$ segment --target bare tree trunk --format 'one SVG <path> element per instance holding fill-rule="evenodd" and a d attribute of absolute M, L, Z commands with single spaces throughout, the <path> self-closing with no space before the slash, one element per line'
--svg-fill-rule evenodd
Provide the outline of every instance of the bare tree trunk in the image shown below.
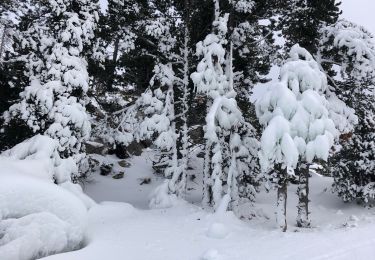
<path fill-rule="evenodd" d="M 280 229 L 284 232 L 287 230 L 287 225 L 286 214 L 287 208 L 286 210 L 287 202 L 287 188 L 288 182 L 287 173 L 286 169 L 282 169 L 280 165 L 276 167 L 277 173 L 278 171 L 279 177 L 277 195 L 277 222 Z"/>
<path fill-rule="evenodd" d="M 206 206 L 212 206 L 213 202 L 213 193 L 212 188 L 213 184 L 212 175 L 212 168 L 211 164 L 212 160 L 211 160 L 213 155 L 212 150 L 213 144 L 206 139 L 205 140 L 205 155 L 204 159 L 203 180 L 203 205 Z M 208 114 L 212 105 L 213 101 L 209 98 L 207 99 L 206 108 L 206 114 Z"/>
<path fill-rule="evenodd" d="M 297 194 L 299 199 L 297 209 L 298 209 L 297 224 L 298 227 L 310 227 L 309 213 L 308 206 L 309 201 L 308 197 L 309 193 L 309 164 L 305 163 L 301 163 L 300 167 L 299 176 L 299 185 L 297 190 Z"/>

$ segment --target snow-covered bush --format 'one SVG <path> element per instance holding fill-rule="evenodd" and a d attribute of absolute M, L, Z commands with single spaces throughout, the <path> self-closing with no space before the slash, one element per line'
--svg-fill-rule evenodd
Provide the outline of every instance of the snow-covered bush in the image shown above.
<path fill-rule="evenodd" d="M 297 222 L 299 226 L 308 226 L 308 177 L 309 173 L 308 165 L 316 159 L 327 160 L 334 141 L 338 136 L 338 132 L 328 110 L 329 105 L 324 94 L 328 86 L 326 76 L 320 69 L 319 65 L 305 49 L 295 45 L 290 52 L 290 57 L 280 70 L 280 82 L 268 91 L 256 104 L 259 121 L 265 128 L 262 134 L 261 143 L 260 162 L 264 171 L 276 170 L 278 181 L 278 220 L 281 228 L 286 230 L 286 221 L 285 217 L 287 182 L 288 174 L 294 174 L 295 169 L 299 170 L 300 184 L 298 193 L 300 199 L 298 208 L 299 212 Z"/>

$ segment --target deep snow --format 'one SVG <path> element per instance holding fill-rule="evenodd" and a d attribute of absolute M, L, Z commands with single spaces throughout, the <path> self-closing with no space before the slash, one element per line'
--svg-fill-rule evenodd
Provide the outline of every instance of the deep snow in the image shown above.
<path fill-rule="evenodd" d="M 130 164 L 130 168 L 122 167 L 119 159 L 113 156 L 95 156 L 98 161 L 114 164 L 113 173 L 107 176 L 101 176 L 98 169 L 89 177 L 88 182 L 83 185 L 84 191 L 99 204 L 93 202 L 81 192 L 80 187 L 68 181 L 56 185 L 51 178 L 51 172 L 53 167 L 45 157 L 50 157 L 50 153 L 33 153 L 28 149 L 28 156 L 9 157 L 9 153 L 3 153 L 0 159 L 0 260 L 26 260 L 36 256 L 65 252 L 44 259 L 79 260 L 109 259 L 114 260 L 195 260 L 300 259 L 372 259 L 375 252 L 375 209 L 363 207 L 354 203 L 346 204 L 330 191 L 332 179 L 314 173 L 311 179 L 310 191 L 312 228 L 304 229 L 295 227 L 297 212 L 297 204 L 296 185 L 290 184 L 288 194 L 288 231 L 284 234 L 276 228 L 275 213 L 276 193 L 273 189 L 267 193 L 264 188 L 258 196 L 254 206 L 244 206 L 240 212 L 246 216 L 253 215 L 252 219 L 238 218 L 230 212 L 214 215 L 210 209 L 201 209 L 200 204 L 201 184 L 202 160 L 196 157 L 198 150 L 190 153 L 189 172 L 186 201 L 179 200 L 173 208 L 163 209 L 148 209 L 150 194 L 165 181 L 163 177 L 153 174 L 152 163 L 153 152 L 147 150 L 140 156 L 127 160 Z M 124 172 L 124 179 L 115 179 L 111 177 L 120 172 Z M 144 183 L 145 178 L 149 178 L 151 183 Z M 83 247 L 79 250 L 66 252 Z"/>
<path fill-rule="evenodd" d="M 131 160 L 132 166 L 125 169 L 125 179 L 115 180 L 108 176 L 93 174 L 92 181 L 84 186 L 87 193 L 100 203 L 88 211 L 87 246 L 80 250 L 47 257 L 46 259 L 69 260 L 121 259 L 140 260 L 150 260 L 219 259 L 223 260 L 248 259 L 371 259 L 375 252 L 375 209 L 365 208 L 355 204 L 345 204 L 330 192 L 331 178 L 315 175 L 311 178 L 311 216 L 313 229 L 298 229 L 295 225 L 297 199 L 295 185 L 289 185 L 288 216 L 289 231 L 283 233 L 277 230 L 274 216 L 276 196 L 274 191 L 267 193 L 263 191 L 258 196 L 254 210 L 257 216 L 251 220 L 239 220 L 230 212 L 219 216 L 190 203 L 182 202 L 173 208 L 146 210 L 150 193 L 163 180 L 151 174 L 150 154 L 144 153 L 142 157 L 136 157 Z M 187 198 L 197 203 L 199 188 L 190 181 L 190 190 Z M 152 183 L 141 185 L 139 178 L 152 177 Z M 105 200 L 114 200 L 118 202 L 105 202 Z M 117 160 L 111 156 L 109 160 Z"/>

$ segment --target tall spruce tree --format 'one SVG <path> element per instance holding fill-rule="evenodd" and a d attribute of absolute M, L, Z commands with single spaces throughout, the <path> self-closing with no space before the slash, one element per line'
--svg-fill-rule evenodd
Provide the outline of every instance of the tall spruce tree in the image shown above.
<path fill-rule="evenodd" d="M 257 143 L 254 137 L 254 129 L 244 119 L 235 99 L 233 57 L 233 45 L 231 37 L 228 33 L 228 21 L 230 17 L 230 13 L 220 14 L 220 1 L 214 1 L 214 20 L 211 34 L 207 35 L 205 39 L 197 44 L 197 54 L 202 58 L 197 67 L 197 71 L 190 75 L 199 94 L 207 97 L 207 112 L 205 128 L 205 136 L 206 142 L 205 147 L 203 204 L 207 206 L 213 206 L 216 212 L 220 212 L 230 209 L 236 210 L 241 198 L 253 200 L 255 195 L 254 178 L 256 163 L 253 156 L 257 149 Z M 252 8 L 246 4 L 244 8 Z"/>

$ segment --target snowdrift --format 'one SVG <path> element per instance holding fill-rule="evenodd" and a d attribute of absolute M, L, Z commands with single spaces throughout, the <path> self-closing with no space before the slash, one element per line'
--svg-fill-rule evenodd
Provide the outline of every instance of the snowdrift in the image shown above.
<path fill-rule="evenodd" d="M 95 204 L 91 199 L 84 195 L 80 186 L 72 183 L 68 178 L 55 178 L 69 175 L 72 167 L 67 167 L 66 161 L 59 158 L 54 141 L 48 137 L 38 135 L 1 154 L 0 159 L 0 260 L 24 260 L 33 259 L 55 253 L 73 250 L 82 247 L 85 237 L 88 208 Z M 54 184 L 58 180 L 62 181 L 58 185 Z"/>

